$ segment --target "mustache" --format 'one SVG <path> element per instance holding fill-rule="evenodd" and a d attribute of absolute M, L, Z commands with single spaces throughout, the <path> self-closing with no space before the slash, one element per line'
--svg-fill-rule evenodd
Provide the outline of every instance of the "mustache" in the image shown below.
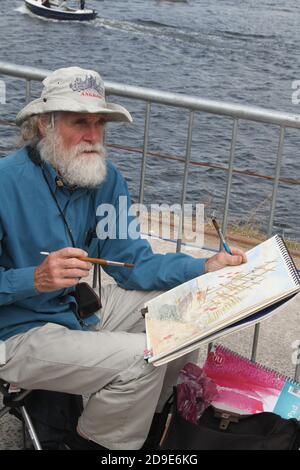
<path fill-rule="evenodd" d="M 81 154 L 85 152 L 91 153 L 95 153 L 101 156 L 104 156 L 105 154 L 105 149 L 103 145 L 96 143 L 97 144 L 81 143 L 77 145 L 75 149 L 75 156 L 79 156 Z"/>

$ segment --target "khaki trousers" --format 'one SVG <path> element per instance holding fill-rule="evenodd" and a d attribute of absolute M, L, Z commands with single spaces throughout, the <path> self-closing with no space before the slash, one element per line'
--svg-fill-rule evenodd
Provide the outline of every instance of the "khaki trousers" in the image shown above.
<path fill-rule="evenodd" d="M 25 333 L 14 336 L 5 342 L 7 363 L 0 368 L 0 377 L 25 389 L 42 389 L 90 396 L 78 423 L 79 431 L 88 438 L 109 449 L 135 450 L 141 448 L 147 436 L 154 412 L 161 410 L 162 406 L 172 391 L 172 387 L 176 382 L 179 370 L 189 361 L 195 359 L 195 353 L 180 358 L 166 365 L 155 367 L 145 361 L 143 357 L 146 344 L 144 321 L 141 315 L 140 310 L 144 303 L 160 292 L 132 291 L 123 290 L 116 285 L 107 285 L 102 288 L 102 308 L 98 313 L 100 321 L 93 331 L 75 331 L 54 323 L 32 329 Z"/>

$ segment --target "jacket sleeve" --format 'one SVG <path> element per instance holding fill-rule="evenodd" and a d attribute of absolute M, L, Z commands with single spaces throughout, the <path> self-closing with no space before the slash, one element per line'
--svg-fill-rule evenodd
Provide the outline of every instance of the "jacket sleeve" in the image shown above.
<path fill-rule="evenodd" d="M 207 258 L 198 259 L 188 255 L 180 253 L 154 254 L 148 241 L 141 238 L 139 228 L 134 217 L 128 214 L 128 210 L 131 204 L 130 198 L 126 182 L 119 173 L 118 190 L 116 192 L 114 200 L 114 206 L 116 214 L 116 226 L 108 238 L 101 243 L 101 257 L 112 260 L 133 263 L 135 268 L 128 268 L 106 267 L 105 270 L 122 287 L 126 289 L 155 290 L 167 290 L 198 276 L 204 274 L 204 266 Z M 101 221 L 97 226 L 97 234 L 99 238 L 101 228 Z"/>
<path fill-rule="evenodd" d="M 28 267 L 16 269 L 6 269 L 2 266 L 0 266 L 0 306 L 9 304 L 40 294 L 34 287 L 34 275 L 35 267 Z M 2 253 L 2 247 L 3 231 L 0 222 L 0 257 Z"/>

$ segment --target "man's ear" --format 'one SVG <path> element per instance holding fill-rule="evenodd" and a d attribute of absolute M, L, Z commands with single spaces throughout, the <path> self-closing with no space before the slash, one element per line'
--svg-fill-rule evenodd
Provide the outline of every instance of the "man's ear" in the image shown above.
<path fill-rule="evenodd" d="M 41 137 L 43 138 L 47 135 L 46 134 L 47 118 L 46 120 L 44 115 L 43 117 L 42 115 L 38 117 L 37 124 Z"/>

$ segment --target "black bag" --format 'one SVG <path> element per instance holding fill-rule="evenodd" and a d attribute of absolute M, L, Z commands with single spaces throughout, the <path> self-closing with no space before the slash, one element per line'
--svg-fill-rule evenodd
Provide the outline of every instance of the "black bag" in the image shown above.
<path fill-rule="evenodd" d="M 285 419 L 273 413 L 267 412 L 251 415 L 239 415 L 219 410 L 211 406 L 206 409 L 199 420 L 198 424 L 193 424 L 180 416 L 177 410 L 176 403 L 176 390 L 173 396 L 166 404 L 164 408 L 172 409 L 171 421 L 161 442 L 160 448 L 172 450 L 294 450 L 298 449 L 300 445 L 300 423 L 294 419 Z"/>
<path fill-rule="evenodd" d="M 86 318 L 90 316 L 102 307 L 100 298 L 89 284 L 85 282 L 81 282 L 76 285 L 75 290 L 73 294 L 76 300 L 78 307 L 78 313 L 81 318 Z"/>

